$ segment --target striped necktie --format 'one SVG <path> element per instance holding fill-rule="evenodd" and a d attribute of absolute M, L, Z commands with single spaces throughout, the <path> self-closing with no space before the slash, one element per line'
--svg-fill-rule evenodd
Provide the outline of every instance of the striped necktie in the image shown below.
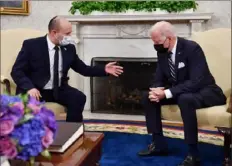
<path fill-rule="evenodd" d="M 173 82 L 176 82 L 176 75 L 175 70 L 175 66 L 174 62 L 173 62 L 171 57 L 172 53 L 171 51 L 168 56 L 168 61 L 170 72 L 172 79 Z"/>

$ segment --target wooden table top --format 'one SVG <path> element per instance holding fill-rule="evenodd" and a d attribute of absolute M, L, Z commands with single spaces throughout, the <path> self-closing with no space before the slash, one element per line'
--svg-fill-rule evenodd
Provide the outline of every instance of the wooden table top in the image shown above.
<path fill-rule="evenodd" d="M 82 138 L 80 138 L 63 153 L 51 153 L 52 157 L 51 160 L 49 160 L 41 156 L 36 158 L 36 162 L 43 162 L 41 163 L 47 162 L 52 163 L 57 166 L 69 166 L 80 165 L 90 153 L 92 151 L 100 145 L 104 137 L 104 135 L 103 133 L 95 132 L 85 132 Z"/>

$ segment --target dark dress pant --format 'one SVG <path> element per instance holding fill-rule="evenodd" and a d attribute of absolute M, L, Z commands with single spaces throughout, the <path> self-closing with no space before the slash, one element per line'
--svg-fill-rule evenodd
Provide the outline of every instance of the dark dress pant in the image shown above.
<path fill-rule="evenodd" d="M 214 106 L 218 105 L 222 105 L 226 103 L 226 99 L 224 95 L 221 90 L 222 89 L 214 88 L 206 88 L 196 93 L 188 93 L 182 94 L 175 98 L 169 99 L 164 99 L 157 103 L 158 102 L 151 102 L 148 97 L 148 92 L 145 93 L 143 100 L 143 104 L 145 111 L 146 122 L 148 133 L 152 133 L 158 135 L 163 133 L 161 119 L 161 106 L 166 104 L 170 105 L 171 104 L 177 104 L 179 107 L 181 112 L 181 116 L 183 120 L 184 128 L 184 134 L 185 140 L 187 144 L 197 144 L 198 140 L 198 127 L 197 122 L 196 109 L 197 109 Z"/>
<path fill-rule="evenodd" d="M 86 95 L 84 94 L 80 91 L 68 85 L 66 85 L 59 88 L 58 99 L 56 100 L 54 99 L 52 90 L 40 90 L 42 97 L 41 101 L 51 102 L 55 102 L 60 104 L 66 107 L 67 109 L 67 114 L 66 121 L 69 122 L 82 122 L 83 120 L 83 115 L 82 115 L 86 101 Z"/>

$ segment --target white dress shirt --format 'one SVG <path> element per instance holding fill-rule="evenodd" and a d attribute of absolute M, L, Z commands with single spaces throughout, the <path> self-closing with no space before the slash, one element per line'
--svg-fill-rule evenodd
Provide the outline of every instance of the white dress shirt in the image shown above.
<path fill-rule="evenodd" d="M 54 71 L 54 62 L 55 48 L 54 50 L 55 44 L 52 43 L 47 34 L 48 51 L 49 52 L 50 66 L 50 75 L 51 75 L 50 79 L 46 85 L 45 84 L 44 89 L 52 89 L 53 87 Z M 61 50 L 59 46 L 59 68 L 58 66 L 59 74 L 59 86 L 61 85 L 62 69 L 62 61 Z"/>
<path fill-rule="evenodd" d="M 171 58 L 173 62 L 174 65 L 175 63 L 176 52 L 177 44 L 177 38 L 174 46 L 171 52 L 172 52 Z M 167 99 L 174 97 L 173 96 L 170 90 L 169 89 L 165 89 L 167 90 L 164 90 L 165 95 Z"/>

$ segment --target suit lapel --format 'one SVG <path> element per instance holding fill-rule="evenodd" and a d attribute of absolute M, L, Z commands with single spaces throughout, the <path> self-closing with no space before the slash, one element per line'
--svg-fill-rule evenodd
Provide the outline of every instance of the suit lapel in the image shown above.
<path fill-rule="evenodd" d="M 178 37 L 178 39 L 177 43 L 178 41 L 177 45 L 175 59 L 175 68 L 176 78 L 178 78 L 178 67 L 179 63 L 181 60 L 181 56 L 183 52 L 181 40 L 182 39 Z"/>
<path fill-rule="evenodd" d="M 61 46 L 61 50 L 62 64 L 62 70 L 63 72 L 65 68 L 65 64 L 67 64 L 67 57 L 69 56 L 66 55 L 68 50 L 67 51 L 67 47 L 63 46 Z"/>
<path fill-rule="evenodd" d="M 43 51 L 44 61 L 46 65 L 45 65 L 49 73 L 50 73 L 50 61 L 48 49 L 47 37 L 46 39 L 47 36 L 48 35 L 44 36 L 43 40 L 42 49 L 41 50 Z"/>
<path fill-rule="evenodd" d="M 178 37 L 178 41 L 176 50 L 175 59 L 175 70 L 177 81 L 178 79 L 178 67 L 180 61 L 181 63 L 182 57 L 181 55 L 184 53 L 183 46 L 182 41 L 183 43 L 183 39 Z M 158 55 L 160 59 L 160 63 L 162 66 L 164 71 L 169 79 L 171 78 L 171 75 L 168 62 L 168 53 L 158 53 Z"/>

